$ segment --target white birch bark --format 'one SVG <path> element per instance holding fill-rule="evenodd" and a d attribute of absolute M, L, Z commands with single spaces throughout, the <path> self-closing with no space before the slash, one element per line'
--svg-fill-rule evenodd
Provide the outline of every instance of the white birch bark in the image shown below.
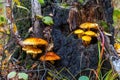
<path fill-rule="evenodd" d="M 31 0 L 32 9 L 31 7 L 32 11 L 32 18 L 36 17 L 34 16 L 37 15 L 41 15 L 41 6 L 39 2 L 37 1 L 39 0 Z"/>
<path fill-rule="evenodd" d="M 39 20 L 34 18 L 36 17 L 34 16 L 39 15 L 41 15 L 41 6 L 39 2 L 37 1 L 39 0 L 31 0 L 32 9 L 31 7 L 32 11 L 32 19 L 33 21 L 31 22 L 35 22 L 31 24 L 33 24 L 33 32 L 35 37 L 40 37 L 40 33 L 39 35 L 40 29 Z"/>

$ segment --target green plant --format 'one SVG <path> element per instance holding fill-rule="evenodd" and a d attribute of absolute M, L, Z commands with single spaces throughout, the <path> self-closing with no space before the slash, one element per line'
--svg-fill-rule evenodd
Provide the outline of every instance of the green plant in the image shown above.
<path fill-rule="evenodd" d="M 78 80 L 88 80 L 90 79 L 86 76 L 80 76 Z"/>
<path fill-rule="evenodd" d="M 38 0 L 38 2 L 42 5 L 44 5 L 45 1 L 44 3 L 44 0 Z"/>
<path fill-rule="evenodd" d="M 115 80 L 118 76 L 118 74 L 117 73 L 113 73 L 113 70 L 112 69 L 110 70 L 105 74 L 105 78 L 103 77 L 104 80 Z"/>
<path fill-rule="evenodd" d="M 7 23 L 7 21 L 5 17 L 6 16 L 0 15 L 0 26 L 2 26 Z"/>
<path fill-rule="evenodd" d="M 50 25 L 54 24 L 54 23 L 52 18 L 48 16 L 46 16 L 42 18 L 43 23 L 48 24 L 46 25 Z"/>
<path fill-rule="evenodd" d="M 21 72 L 19 72 L 18 75 L 18 79 L 28 80 L 28 74 Z"/>
<path fill-rule="evenodd" d="M 18 73 L 15 71 L 10 72 L 7 76 L 7 79 L 17 79 L 28 80 L 28 74 L 27 74 L 23 72 L 18 72 Z"/>
<path fill-rule="evenodd" d="M 120 10 L 116 9 L 114 9 L 113 15 L 113 19 L 115 23 L 119 20 L 120 20 Z"/>
<path fill-rule="evenodd" d="M 15 77 L 17 73 L 15 71 L 13 71 L 11 72 L 7 75 L 8 80 L 9 79 L 14 78 Z"/>

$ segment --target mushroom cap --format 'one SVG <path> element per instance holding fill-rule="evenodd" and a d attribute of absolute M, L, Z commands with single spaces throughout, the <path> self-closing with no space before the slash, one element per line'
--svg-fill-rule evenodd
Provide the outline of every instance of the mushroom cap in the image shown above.
<path fill-rule="evenodd" d="M 30 50 L 27 50 L 26 53 L 38 54 L 43 52 L 42 51 L 41 49 L 40 49 L 34 48 Z"/>
<path fill-rule="evenodd" d="M 82 24 L 78 27 L 85 29 L 90 28 L 92 28 L 97 29 L 98 25 L 97 23 L 86 22 Z"/>
<path fill-rule="evenodd" d="M 74 31 L 74 34 L 84 34 L 84 31 L 80 29 L 78 29 Z"/>
<path fill-rule="evenodd" d="M 89 36 L 83 36 L 82 39 L 83 41 L 87 41 L 87 42 L 91 41 L 92 38 Z"/>
<path fill-rule="evenodd" d="M 34 47 L 31 45 L 26 45 L 21 49 L 25 51 L 32 49 Z"/>
<path fill-rule="evenodd" d="M 42 50 L 35 47 L 28 45 L 30 46 L 25 46 L 21 49 L 27 52 L 25 53 L 30 53 L 35 54 L 42 53 Z"/>
<path fill-rule="evenodd" d="M 5 31 L 1 26 L 0 29 L 0 33 L 4 33 Z"/>
<path fill-rule="evenodd" d="M 4 50 L 3 49 L 3 45 L 1 43 L 0 45 L 0 51 Z"/>
<path fill-rule="evenodd" d="M 92 36 L 96 37 L 97 35 L 95 32 L 91 31 L 87 31 L 83 34 L 90 36 Z"/>
<path fill-rule="evenodd" d="M 43 39 L 39 38 L 28 38 L 23 41 L 23 45 L 48 45 L 48 42 Z"/>
<path fill-rule="evenodd" d="M 59 60 L 60 58 L 60 56 L 59 56 L 53 52 L 47 52 L 46 55 L 41 56 L 40 59 L 42 61 L 48 61 Z"/>
<path fill-rule="evenodd" d="M 117 53 L 120 53 L 120 44 L 119 43 L 115 43 L 114 46 L 115 49 Z"/>

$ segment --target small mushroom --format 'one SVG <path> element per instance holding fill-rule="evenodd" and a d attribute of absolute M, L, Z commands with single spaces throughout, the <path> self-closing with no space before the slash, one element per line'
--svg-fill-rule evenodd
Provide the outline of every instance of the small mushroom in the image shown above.
<path fill-rule="evenodd" d="M 91 31 L 87 31 L 83 34 L 93 37 L 97 37 L 97 34 L 95 32 Z"/>
<path fill-rule="evenodd" d="M 25 46 L 21 49 L 25 51 L 26 51 L 27 54 L 32 54 L 34 59 L 37 55 L 38 54 L 42 53 L 42 50 L 38 48 L 35 46 L 28 45 L 26 46 Z"/>
<path fill-rule="evenodd" d="M 29 46 L 25 46 L 21 49 L 27 52 L 28 53 L 36 53 L 34 54 L 38 53 L 42 53 L 42 50 L 37 48 L 38 47 Z"/>
<path fill-rule="evenodd" d="M 115 43 L 114 46 L 115 49 L 118 54 L 120 54 L 120 44 L 119 43 Z"/>
<path fill-rule="evenodd" d="M 28 38 L 23 41 L 23 45 L 48 45 L 48 42 L 45 40 L 40 38 L 36 38 L 32 37 L 33 38 Z"/>
<path fill-rule="evenodd" d="M 84 33 L 84 31 L 80 29 L 78 29 L 74 31 L 74 34 L 77 34 L 79 39 L 80 38 L 81 38 Z"/>
<path fill-rule="evenodd" d="M 37 55 L 38 54 L 42 53 L 42 50 L 36 47 L 44 45 L 47 46 L 48 44 L 48 42 L 43 39 L 39 38 L 28 38 L 26 39 L 22 42 L 23 46 L 22 50 L 26 51 L 26 53 L 34 55 L 33 56 L 34 59 Z"/>
<path fill-rule="evenodd" d="M 90 44 L 92 38 L 89 36 L 82 36 L 83 44 L 84 46 L 88 46 L 86 45 Z"/>
<path fill-rule="evenodd" d="M 60 55 L 59 57 L 56 53 L 52 52 L 47 52 L 46 54 L 40 57 L 40 60 L 43 61 L 49 61 L 60 60 Z"/>
<path fill-rule="evenodd" d="M 89 29 L 93 28 L 94 29 L 98 29 L 98 24 L 96 23 L 86 22 L 82 24 L 79 26 L 79 27 L 83 29 Z"/>

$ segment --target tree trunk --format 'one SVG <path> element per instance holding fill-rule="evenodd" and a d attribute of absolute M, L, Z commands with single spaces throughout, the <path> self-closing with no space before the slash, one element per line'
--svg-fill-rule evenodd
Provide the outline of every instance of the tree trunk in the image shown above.
<path fill-rule="evenodd" d="M 54 24 L 52 27 L 52 37 L 54 44 L 54 52 L 61 56 L 61 60 L 57 62 L 56 63 L 56 68 L 60 69 L 64 67 L 72 73 L 75 77 L 81 72 L 81 75 L 89 75 L 89 71 L 83 71 L 83 72 L 81 71 L 88 68 L 93 69 L 97 69 L 98 63 L 98 56 L 99 58 L 98 51 L 98 46 L 97 42 L 94 41 L 87 47 L 84 46 L 81 39 L 78 39 L 74 34 L 70 34 L 76 29 L 78 29 L 80 24 L 86 22 L 96 22 L 105 21 L 107 24 L 109 28 L 109 30 L 108 30 L 112 35 L 111 39 L 110 37 L 110 41 L 113 45 L 114 41 L 113 37 L 114 35 L 114 29 L 112 25 L 113 23 L 113 18 L 112 20 L 113 12 L 113 8 L 111 4 L 111 0 L 84 0 L 84 2 L 82 3 L 78 3 L 77 0 L 72 0 L 71 3 L 67 3 L 71 5 L 71 7 L 69 8 L 63 8 L 58 5 L 59 3 L 53 5 L 52 2 L 47 2 L 45 6 L 43 6 L 42 11 L 44 14 L 42 15 L 50 15 L 48 14 L 52 11 L 53 14 Z M 63 72 L 64 76 L 65 75 L 70 79 L 74 79 L 65 69 Z M 109 67 L 110 69 L 110 64 L 108 64 L 107 68 Z M 69 0 L 66 0 L 66 2 L 69 2 Z"/>

